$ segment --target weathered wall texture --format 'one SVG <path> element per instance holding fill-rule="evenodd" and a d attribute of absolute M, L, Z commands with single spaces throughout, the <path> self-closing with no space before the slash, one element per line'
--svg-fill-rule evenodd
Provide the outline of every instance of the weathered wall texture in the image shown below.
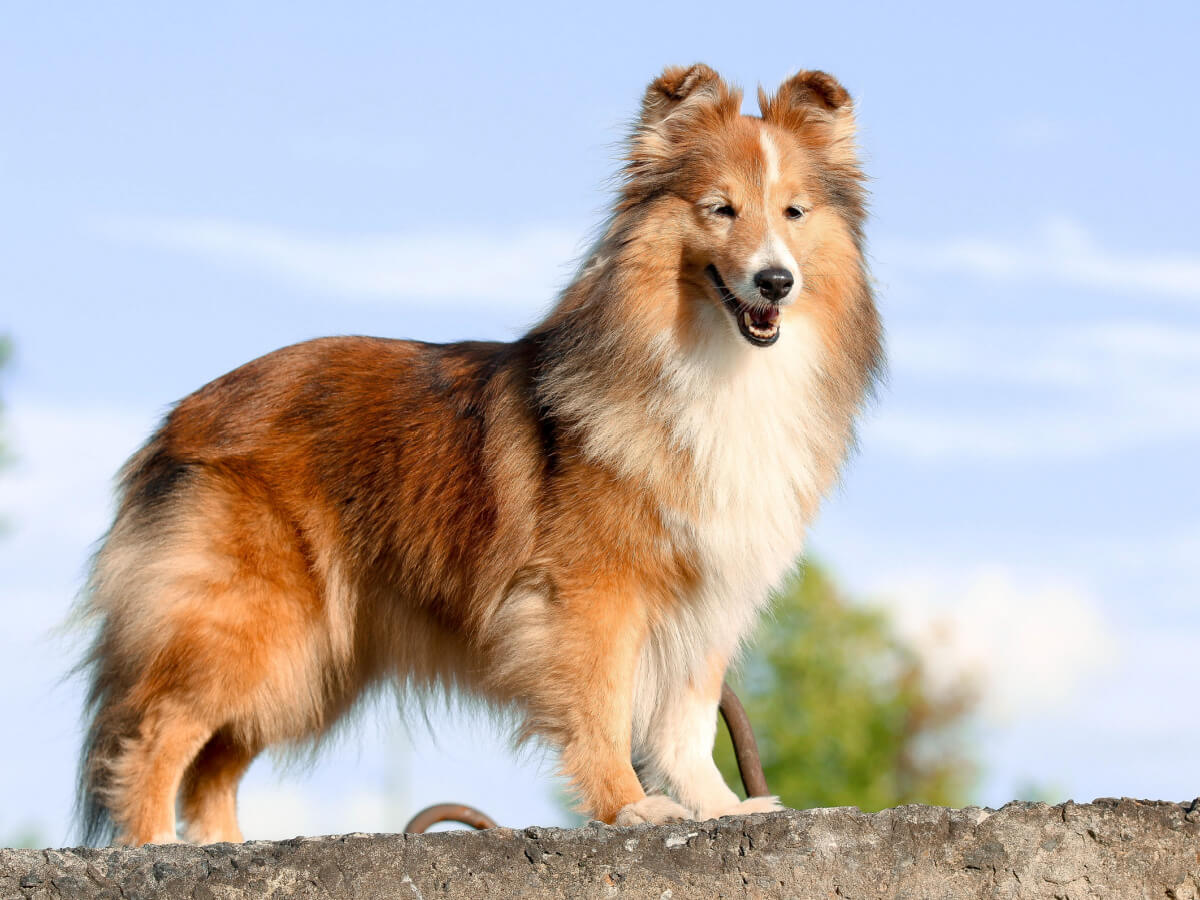
<path fill-rule="evenodd" d="M 1200 900 L 1200 799 L 1186 804 L 1105 799 L 1084 805 L 1011 804 L 998 811 L 909 806 L 867 815 L 852 808 L 800 811 L 663 827 L 609 828 L 594 823 L 578 830 L 539 829 L 439 833 L 421 836 L 365 835 L 201 847 L 178 845 L 127 850 L 0 851 L 0 898 L 175 897 L 201 899 L 234 897 L 433 898 L 717 898 L 721 897 L 818 898 L 1152 898 L 1159 900 Z"/>

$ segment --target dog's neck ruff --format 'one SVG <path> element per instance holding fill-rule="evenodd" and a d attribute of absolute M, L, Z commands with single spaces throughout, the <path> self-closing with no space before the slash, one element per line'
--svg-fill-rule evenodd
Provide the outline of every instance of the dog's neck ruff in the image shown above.
<path fill-rule="evenodd" d="M 821 342 L 813 326 L 797 315 L 777 345 L 765 350 L 747 346 L 722 319 L 722 329 L 707 330 L 705 342 L 687 352 L 672 352 L 663 368 L 663 385 L 654 412 L 665 424 L 682 466 L 679 488 L 685 504 L 675 514 L 679 526 L 688 521 L 706 570 L 718 566 L 743 572 L 739 580 L 751 595 L 764 595 L 788 573 L 802 549 L 805 531 L 828 484 L 825 442 L 833 438 L 823 416 Z"/>
<path fill-rule="evenodd" d="M 813 323 L 796 315 L 776 346 L 765 349 L 748 346 L 735 331 L 724 310 L 704 307 L 700 341 L 684 347 L 670 331 L 644 338 L 641 353 L 650 362 L 608 378 L 570 378 L 575 391 L 562 397 L 586 455 L 638 484 L 658 499 L 660 514 L 674 540 L 695 560 L 703 576 L 726 580 L 737 573 L 727 588 L 758 603 L 790 570 L 802 548 L 805 529 L 833 475 L 829 461 L 840 459 L 846 436 L 835 434 L 823 412 L 829 401 L 822 393 L 822 343 Z"/>
<path fill-rule="evenodd" d="M 702 581 L 724 592 L 723 603 L 747 603 L 756 608 L 793 567 L 803 547 L 805 530 L 835 476 L 850 440 L 849 418 L 839 415 L 846 400 L 834 396 L 826 372 L 826 343 L 816 319 L 798 309 L 790 315 L 778 342 L 769 348 L 749 346 L 725 309 L 710 298 L 675 294 L 667 263 L 675 254 L 662 251 L 652 257 L 605 251 L 614 239 L 597 248 L 544 327 L 554 345 L 539 379 L 539 398 L 574 435 L 585 457 L 614 471 L 653 499 L 675 550 L 692 560 Z M 631 284 L 659 285 L 634 295 Z"/>

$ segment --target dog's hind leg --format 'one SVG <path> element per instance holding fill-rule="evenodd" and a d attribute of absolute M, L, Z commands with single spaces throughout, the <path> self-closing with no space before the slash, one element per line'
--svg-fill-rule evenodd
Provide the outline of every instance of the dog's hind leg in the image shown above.
<path fill-rule="evenodd" d="M 286 600 L 277 597 L 271 604 L 274 619 L 255 608 L 254 591 L 233 599 L 209 591 L 207 604 L 196 604 L 173 623 L 173 635 L 161 645 L 153 661 L 118 705 L 129 713 L 119 719 L 128 723 L 119 742 L 105 743 L 113 750 L 96 761 L 103 772 L 98 781 L 101 798 L 116 825 L 120 843 L 134 844 L 175 840 L 175 806 L 180 787 L 184 787 L 184 814 L 190 821 L 189 838 L 208 841 L 238 839 L 235 804 L 235 786 L 260 745 L 240 744 L 250 734 L 265 743 L 318 733 L 324 709 L 311 687 L 320 681 L 308 656 L 294 661 L 295 649 L 313 641 L 300 614 L 288 623 Z"/>
<path fill-rule="evenodd" d="M 221 842 L 241 842 L 243 838 L 237 819 L 236 799 L 238 783 L 257 754 L 255 749 L 236 739 L 228 728 L 223 728 L 210 738 L 189 767 L 184 777 L 181 796 L 181 806 L 187 840 L 199 844 L 207 844 Z"/>
<path fill-rule="evenodd" d="M 105 617 L 92 659 L 94 719 L 84 764 L 83 806 L 90 819 L 109 818 L 123 843 L 175 840 L 175 795 L 186 781 L 185 811 L 193 818 L 194 837 L 207 840 L 236 838 L 234 786 L 256 751 L 277 742 L 317 738 L 352 702 L 361 686 L 332 648 L 349 646 L 351 620 L 334 616 L 298 542 L 294 526 L 244 486 L 207 476 L 192 483 L 187 497 L 150 532 L 148 525 L 129 528 L 109 540 L 97 563 L 95 603 Z M 238 749 L 225 742 L 228 736 L 246 744 Z"/>
<path fill-rule="evenodd" d="M 136 846 L 146 843 L 172 843 L 177 841 L 175 813 L 176 796 L 186 768 L 212 733 L 211 726 L 190 714 L 186 707 L 162 701 L 143 715 L 136 735 L 125 740 L 119 757 L 113 761 L 108 801 L 112 817 L 119 829 L 117 843 Z"/>

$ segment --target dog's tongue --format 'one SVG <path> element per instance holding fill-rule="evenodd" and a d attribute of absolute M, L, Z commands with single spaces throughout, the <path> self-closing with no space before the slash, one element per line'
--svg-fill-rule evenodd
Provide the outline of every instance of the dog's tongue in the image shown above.
<path fill-rule="evenodd" d="M 779 307 L 773 305 L 764 309 L 751 309 L 751 317 L 756 327 L 769 328 L 774 326 L 778 323 L 780 316 L 780 311 Z"/>

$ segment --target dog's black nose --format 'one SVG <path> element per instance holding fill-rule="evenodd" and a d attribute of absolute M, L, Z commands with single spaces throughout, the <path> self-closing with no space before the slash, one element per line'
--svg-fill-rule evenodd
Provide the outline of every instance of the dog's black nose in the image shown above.
<path fill-rule="evenodd" d="M 788 294 L 794 283 L 793 275 L 787 270 L 782 268 L 769 268 L 759 271 L 754 277 L 754 282 L 765 299 L 772 301 L 779 301 Z"/>

